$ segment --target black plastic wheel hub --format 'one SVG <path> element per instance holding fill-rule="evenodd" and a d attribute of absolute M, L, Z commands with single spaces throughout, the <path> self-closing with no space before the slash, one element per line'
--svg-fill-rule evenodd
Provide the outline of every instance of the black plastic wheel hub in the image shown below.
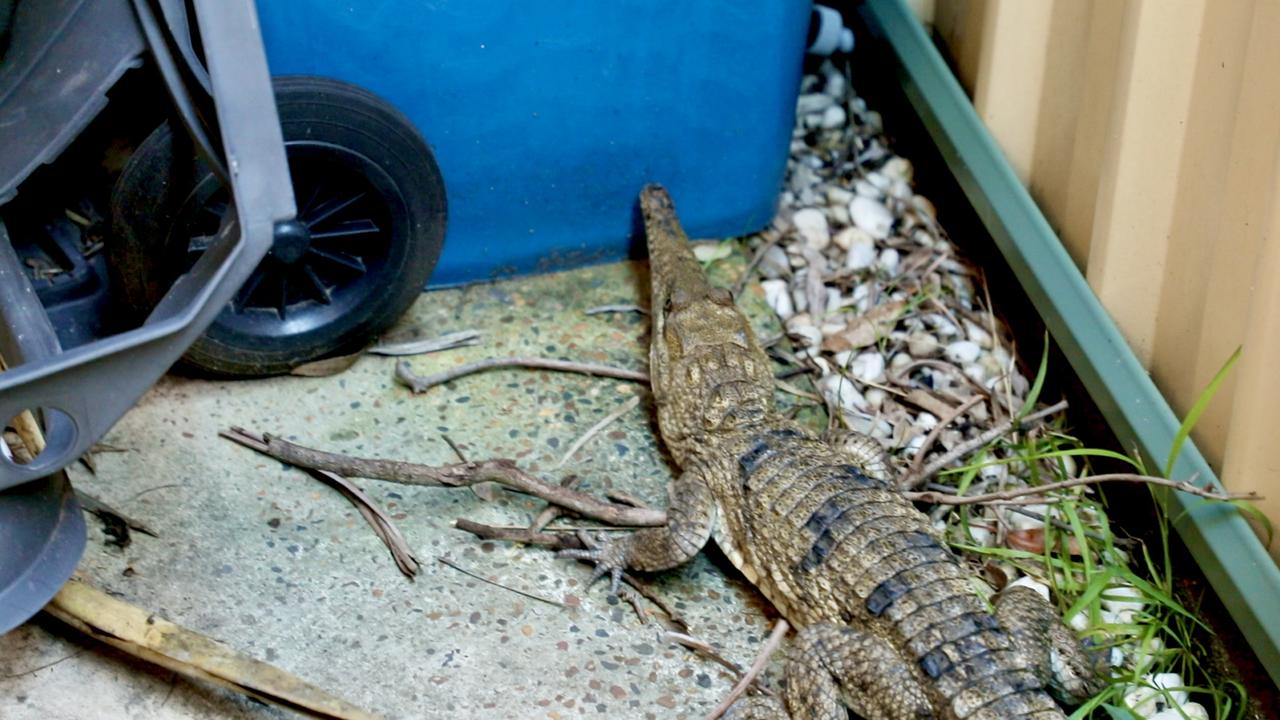
<path fill-rule="evenodd" d="M 305 224 L 297 220 L 278 222 L 274 228 L 273 245 L 270 253 L 278 260 L 287 265 L 293 265 L 303 258 L 311 244 L 311 233 Z"/>

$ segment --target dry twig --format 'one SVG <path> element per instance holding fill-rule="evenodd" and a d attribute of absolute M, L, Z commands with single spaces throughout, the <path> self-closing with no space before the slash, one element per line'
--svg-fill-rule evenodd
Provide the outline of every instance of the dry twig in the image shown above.
<path fill-rule="evenodd" d="M 960 406 L 949 411 L 947 415 L 940 417 L 921 445 L 912 459 L 911 463 L 904 477 L 904 482 L 909 482 L 908 478 L 914 478 L 920 472 L 924 459 L 946 427 L 965 412 L 984 399 L 982 395 L 975 395 Z"/>
<path fill-rule="evenodd" d="M 716 720 L 722 716 L 745 691 L 763 670 L 770 658 L 777 649 L 790 626 L 785 619 L 779 619 L 765 644 L 746 674 L 739 680 L 726 698 L 703 719 L 706 720 Z"/>
<path fill-rule="evenodd" d="M 1253 491 L 1245 493 L 1221 492 L 1208 488 L 1200 487 L 1185 481 L 1178 481 L 1152 476 L 1128 473 L 1113 473 L 1079 477 L 1038 486 L 1026 487 L 969 496 L 951 494 L 934 491 L 914 491 L 901 493 L 907 498 L 914 501 L 945 505 L 994 504 L 1012 501 L 1029 496 L 1038 496 L 1051 491 L 1110 482 L 1133 482 L 1166 487 L 1208 499 L 1222 501 L 1241 499 L 1258 500 L 1262 497 Z M 1045 500 L 1036 500 L 1037 505 Z"/>
<path fill-rule="evenodd" d="M 340 474 L 329 470 L 303 464 L 291 463 L 297 465 L 339 492 L 358 510 L 390 552 L 398 568 L 406 577 L 413 579 L 421 564 L 414 555 L 407 541 L 386 513 L 358 487 Z M 264 454 L 276 457 L 271 451 L 269 436 L 258 437 L 237 427 L 219 434 L 224 437 Z"/>
<path fill-rule="evenodd" d="M 589 495 L 549 483 L 522 470 L 511 459 L 495 459 L 435 466 L 391 460 L 358 458 L 304 447 L 271 435 L 259 436 L 234 426 L 228 431 L 219 432 L 221 436 L 295 466 L 325 470 L 347 477 L 361 477 L 411 485 L 434 487 L 467 487 L 484 482 L 495 482 L 564 507 L 581 515 L 613 525 L 656 526 L 666 524 L 666 514 L 660 511 L 622 506 L 600 500 Z"/>
<path fill-rule="evenodd" d="M 595 424 L 573 443 L 557 463 L 553 466 L 552 470 L 558 470 L 580 450 L 586 443 L 603 429 L 623 415 L 638 406 L 640 401 L 640 396 L 636 395 Z"/>
<path fill-rule="evenodd" d="M 1060 402 L 1027 415 L 1019 419 L 1009 419 L 952 449 L 924 467 L 917 476 L 903 476 L 898 483 L 900 490 L 911 490 L 921 485 L 931 476 L 944 468 L 950 463 L 971 453 L 1011 431 L 1015 425 L 1022 426 L 1053 414 L 1065 409 L 1069 404 L 1065 401 Z"/>
<path fill-rule="evenodd" d="M 632 304 L 608 304 L 589 308 L 583 312 L 587 315 L 591 315 L 613 313 L 631 313 L 648 314 L 648 310 L 638 305 Z"/>
<path fill-rule="evenodd" d="M 668 631 L 664 637 L 683 646 L 723 666 L 733 674 L 736 680 L 743 678 L 744 672 L 741 666 L 720 654 L 715 648 L 705 641 L 691 635 L 672 631 Z"/>
<path fill-rule="evenodd" d="M 646 372 L 593 363 L 585 363 L 549 358 L 527 357 L 501 357 L 480 360 L 428 375 L 422 376 L 414 374 L 405 360 L 397 363 L 395 376 L 398 381 L 407 386 L 415 393 L 421 393 L 435 386 L 472 373 L 499 368 L 521 367 L 578 373 L 648 383 L 650 378 Z"/>
<path fill-rule="evenodd" d="M 442 564 L 477 580 L 528 598 L 551 605 L 559 607 L 564 607 L 564 603 L 514 588 L 484 577 L 459 565 L 453 561 L 441 556 L 436 559 Z"/>
<path fill-rule="evenodd" d="M 528 528 L 495 527 L 460 518 L 455 521 L 455 528 L 468 532 L 481 539 L 492 539 L 512 541 L 556 550 L 575 549 L 582 549 L 584 546 L 577 534 L 569 534 L 538 532 Z M 687 629 L 689 624 L 664 600 L 650 588 L 625 571 L 621 579 L 643 597 L 656 605 L 674 624 Z"/>

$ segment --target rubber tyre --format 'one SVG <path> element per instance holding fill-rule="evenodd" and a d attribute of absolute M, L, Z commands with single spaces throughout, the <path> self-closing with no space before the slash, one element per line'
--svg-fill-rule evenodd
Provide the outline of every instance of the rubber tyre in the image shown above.
<path fill-rule="evenodd" d="M 344 279 L 339 265 L 322 258 L 315 263 L 324 278 L 308 268 L 302 288 L 315 297 L 289 296 L 301 292 L 273 249 L 237 296 L 185 355 L 182 363 L 203 373 L 221 376 L 260 376 L 284 373 L 301 364 L 324 357 L 355 351 L 394 323 L 418 297 L 442 251 L 447 212 L 444 182 L 430 149 L 409 120 L 388 103 L 361 88 L 330 79 L 298 76 L 275 78 L 276 99 L 301 219 L 307 222 L 307 186 L 344 183 L 361 190 L 354 209 L 368 216 L 365 226 L 349 220 L 342 227 L 366 228 L 364 236 L 353 239 L 315 226 L 312 246 L 319 252 L 322 234 L 333 234 L 347 244 L 344 257 L 358 259 L 364 274 Z M 199 251 L 193 238 L 211 234 L 221 221 L 227 194 L 195 152 L 187 135 L 166 123 L 153 132 L 137 149 L 119 177 L 111 197 L 113 237 L 107 248 L 120 299 L 142 317 L 154 307 L 176 278 L 189 269 Z M 274 311 L 259 299 L 261 283 L 275 273 L 284 277 Z"/>

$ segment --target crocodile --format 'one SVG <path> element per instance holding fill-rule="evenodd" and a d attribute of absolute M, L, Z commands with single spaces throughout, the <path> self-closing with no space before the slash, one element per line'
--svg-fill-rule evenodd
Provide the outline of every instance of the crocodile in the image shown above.
<path fill-rule="evenodd" d="M 593 579 L 609 574 L 615 594 L 622 570 L 663 571 L 692 559 L 712 538 L 732 563 L 797 629 L 785 663 L 783 689 L 778 698 L 747 696 L 730 707 L 729 718 L 847 718 L 849 709 L 868 720 L 1065 718 L 1057 701 L 1076 705 L 1100 689 L 1093 658 L 1035 589 L 1015 585 L 996 596 L 934 533 L 927 517 L 894 488 L 884 453 L 874 439 L 847 431 L 836 437 L 817 437 L 775 410 L 771 364 L 727 289 L 712 286 L 692 253 L 667 190 L 651 184 L 639 196 L 650 258 L 652 331 L 650 372 L 661 437 L 681 472 L 668 488 L 667 524 L 609 538 L 587 537 L 587 549 L 561 551 L 562 555 L 595 562 Z"/>

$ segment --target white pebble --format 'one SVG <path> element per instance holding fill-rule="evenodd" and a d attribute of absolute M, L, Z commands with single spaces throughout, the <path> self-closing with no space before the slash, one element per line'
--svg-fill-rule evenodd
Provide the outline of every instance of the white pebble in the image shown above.
<path fill-rule="evenodd" d="M 913 194 L 909 184 L 899 180 L 894 180 L 888 191 L 888 195 L 898 200 L 905 201 L 909 200 Z"/>
<path fill-rule="evenodd" d="M 1029 380 L 1021 373 L 1016 371 L 1011 374 L 1010 379 L 1011 386 L 1014 394 L 1020 397 L 1025 397 L 1029 391 L 1030 387 Z"/>
<path fill-rule="evenodd" d="M 993 533 L 985 527 L 971 524 L 968 528 L 970 537 L 974 543 L 980 546 L 987 547 L 991 547 L 994 540 Z"/>
<path fill-rule="evenodd" d="M 925 437 L 924 435 L 917 435 L 908 441 L 905 447 L 909 454 L 914 456 L 924 445 Z"/>
<path fill-rule="evenodd" d="M 834 99 L 842 98 L 845 94 L 849 85 L 843 74 L 833 71 L 824 73 L 825 82 L 823 92 Z"/>
<path fill-rule="evenodd" d="M 1022 530 L 1038 529 L 1044 527 L 1044 520 L 1009 510 L 1006 514 L 1006 521 L 1009 526 L 1015 529 Z M 1043 517 L 1047 508 L 1044 504 L 1024 506 L 1026 510 L 1036 513 Z"/>
<path fill-rule="evenodd" d="M 792 302 L 797 312 L 803 313 L 811 311 L 808 305 L 808 296 L 806 290 L 805 274 L 808 272 L 807 268 L 796 274 L 794 286 L 791 289 L 791 296 Z"/>
<path fill-rule="evenodd" d="M 1003 480 L 1008 477 L 1008 470 L 1006 464 L 990 464 L 982 466 L 979 470 L 979 475 L 985 480 L 989 482 L 998 482 Z"/>
<path fill-rule="evenodd" d="M 879 409 L 887 398 L 887 393 L 883 390 L 873 387 L 865 392 L 864 396 L 869 406 L 873 409 Z"/>
<path fill-rule="evenodd" d="M 817 328 L 811 325 L 803 325 L 790 330 L 788 333 L 792 338 L 800 342 L 803 346 L 811 348 L 816 348 L 820 346 L 823 338 L 822 332 Z"/>
<path fill-rule="evenodd" d="M 854 238 L 860 235 L 866 235 L 865 232 L 860 230 L 855 227 L 846 227 L 836 232 L 831 240 L 839 249 L 847 251 L 854 242 Z"/>
<path fill-rule="evenodd" d="M 1157 637 L 1151 637 L 1144 643 L 1140 649 L 1136 649 L 1134 653 L 1134 663 L 1135 667 L 1141 670 L 1147 668 L 1162 656 L 1164 649 L 1164 644 L 1161 638 Z"/>
<path fill-rule="evenodd" d="M 976 343 L 965 340 L 950 343 L 945 350 L 945 355 L 949 360 L 958 364 L 964 364 L 973 363 L 979 356 L 981 349 Z"/>
<path fill-rule="evenodd" d="M 799 96 L 797 100 L 796 112 L 800 115 L 804 115 L 821 112 L 834 105 L 834 99 L 826 94 L 818 93 L 807 93 Z"/>
<path fill-rule="evenodd" d="M 760 282 L 765 294 L 766 302 L 781 319 L 785 320 L 793 316 L 795 312 L 790 295 L 789 284 L 784 280 L 778 279 L 774 280 L 764 280 Z"/>
<path fill-rule="evenodd" d="M 911 355 L 918 358 L 930 358 L 939 355 L 942 351 L 942 346 L 935 337 L 928 333 L 921 331 L 911 333 L 908 337 L 908 349 Z"/>
<path fill-rule="evenodd" d="M 898 352 L 894 354 L 890 359 L 890 368 L 894 370 L 898 370 L 908 365 L 914 361 L 914 359 L 910 354 Z"/>
<path fill-rule="evenodd" d="M 824 335 L 835 335 L 847 330 L 847 323 L 837 317 L 821 324 L 821 328 Z M 840 367 L 844 367 L 844 363 L 840 363 Z"/>
<path fill-rule="evenodd" d="M 826 292 L 825 313 L 834 313 L 840 306 L 842 298 L 839 288 L 826 287 Z"/>
<path fill-rule="evenodd" d="M 987 331 L 971 321 L 965 320 L 961 322 L 964 326 L 967 337 L 981 347 L 988 349 L 992 347 L 992 340 L 991 336 Z"/>
<path fill-rule="evenodd" d="M 894 222 L 893 214 L 879 201 L 859 195 L 850 202 L 849 209 L 849 214 L 853 223 L 876 239 L 884 239 L 888 237 Z"/>
<path fill-rule="evenodd" d="M 892 180 L 881 173 L 877 172 L 871 172 L 866 175 L 867 181 L 882 191 L 887 191 L 892 184 Z"/>
<path fill-rule="evenodd" d="M 882 382 L 885 378 L 885 359 L 879 352 L 866 352 L 854 357 L 849 366 L 849 370 L 853 376 L 864 382 Z"/>
<path fill-rule="evenodd" d="M 1028 587 L 1040 594 L 1046 602 L 1050 600 L 1050 592 L 1048 586 L 1039 581 L 1028 576 L 1024 576 L 1006 586 L 1009 587 Z"/>
<path fill-rule="evenodd" d="M 859 270 L 871 267 L 877 259 L 874 239 L 864 230 L 857 228 L 852 228 L 852 233 L 847 236 L 848 248 L 844 265 L 845 269 Z"/>
<path fill-rule="evenodd" d="M 952 337 L 958 335 L 959 330 L 949 319 L 942 315 L 937 313 L 929 313 L 921 316 L 925 323 L 936 331 L 940 336 L 947 337 Z"/>
<path fill-rule="evenodd" d="M 1113 613 L 1119 618 L 1121 624 L 1127 624 L 1132 622 L 1135 614 L 1145 607 L 1145 603 L 1142 592 L 1134 586 L 1126 584 L 1116 584 L 1103 591 L 1101 603 L 1104 608 Z"/>
<path fill-rule="evenodd" d="M 816 251 L 823 251 L 830 243 L 831 239 L 827 220 L 825 215 L 822 211 L 815 208 L 805 208 L 796 212 L 793 217 L 793 223 L 797 231 L 805 241 L 807 246 Z"/>
<path fill-rule="evenodd" d="M 882 166 L 880 172 L 889 178 L 895 180 L 910 182 L 913 178 L 913 168 L 910 161 L 901 157 L 893 157 Z"/>
<path fill-rule="evenodd" d="M 1142 680 L 1150 686 L 1134 686 L 1124 695 L 1124 703 L 1138 715 L 1150 718 L 1167 711 L 1172 710 L 1174 705 L 1183 706 L 1188 699 L 1186 690 L 1170 690 L 1170 688 L 1183 687 L 1183 681 L 1178 673 L 1162 673 L 1154 675 L 1144 675 Z"/>
<path fill-rule="evenodd" d="M 963 366 L 962 371 L 964 375 L 972 380 L 980 386 L 986 386 L 988 378 L 988 372 L 981 364 L 975 363 L 971 363 Z"/>
<path fill-rule="evenodd" d="M 818 384 L 823 396 L 833 405 L 847 412 L 855 412 L 859 410 L 865 410 L 869 408 L 866 398 L 855 388 L 852 381 L 838 374 L 833 374 L 822 378 Z"/>
<path fill-rule="evenodd" d="M 772 245 L 765 250 L 760 263 L 761 272 L 766 278 L 776 279 L 784 276 L 790 272 L 790 262 L 785 251 L 779 245 Z"/>
<path fill-rule="evenodd" d="M 882 199 L 883 195 L 881 190 L 864 179 L 857 179 L 853 185 L 854 191 L 857 195 L 876 200 Z M 853 198 L 849 198 L 850 202 Z"/>
<path fill-rule="evenodd" d="M 895 249 L 891 248 L 887 248 L 880 253 L 878 260 L 878 266 L 891 276 L 895 274 L 900 260 L 899 252 Z"/>
<path fill-rule="evenodd" d="M 837 185 L 830 185 L 825 188 L 825 196 L 828 204 L 833 206 L 840 205 L 846 205 L 854 198 L 854 193 L 844 188 Z"/>
<path fill-rule="evenodd" d="M 1087 609 L 1082 609 L 1071 615 L 1067 620 L 1067 624 L 1072 628 L 1079 632 L 1083 632 L 1089 628 L 1089 615 Z"/>
<path fill-rule="evenodd" d="M 936 427 L 939 421 L 937 417 L 930 413 L 926 412 L 922 412 L 917 415 L 915 424 L 923 430 L 928 431 Z"/>
<path fill-rule="evenodd" d="M 821 117 L 820 126 L 825 129 L 837 129 L 843 127 L 847 121 L 847 115 L 844 109 L 838 105 L 832 105 L 824 110 Z"/>

